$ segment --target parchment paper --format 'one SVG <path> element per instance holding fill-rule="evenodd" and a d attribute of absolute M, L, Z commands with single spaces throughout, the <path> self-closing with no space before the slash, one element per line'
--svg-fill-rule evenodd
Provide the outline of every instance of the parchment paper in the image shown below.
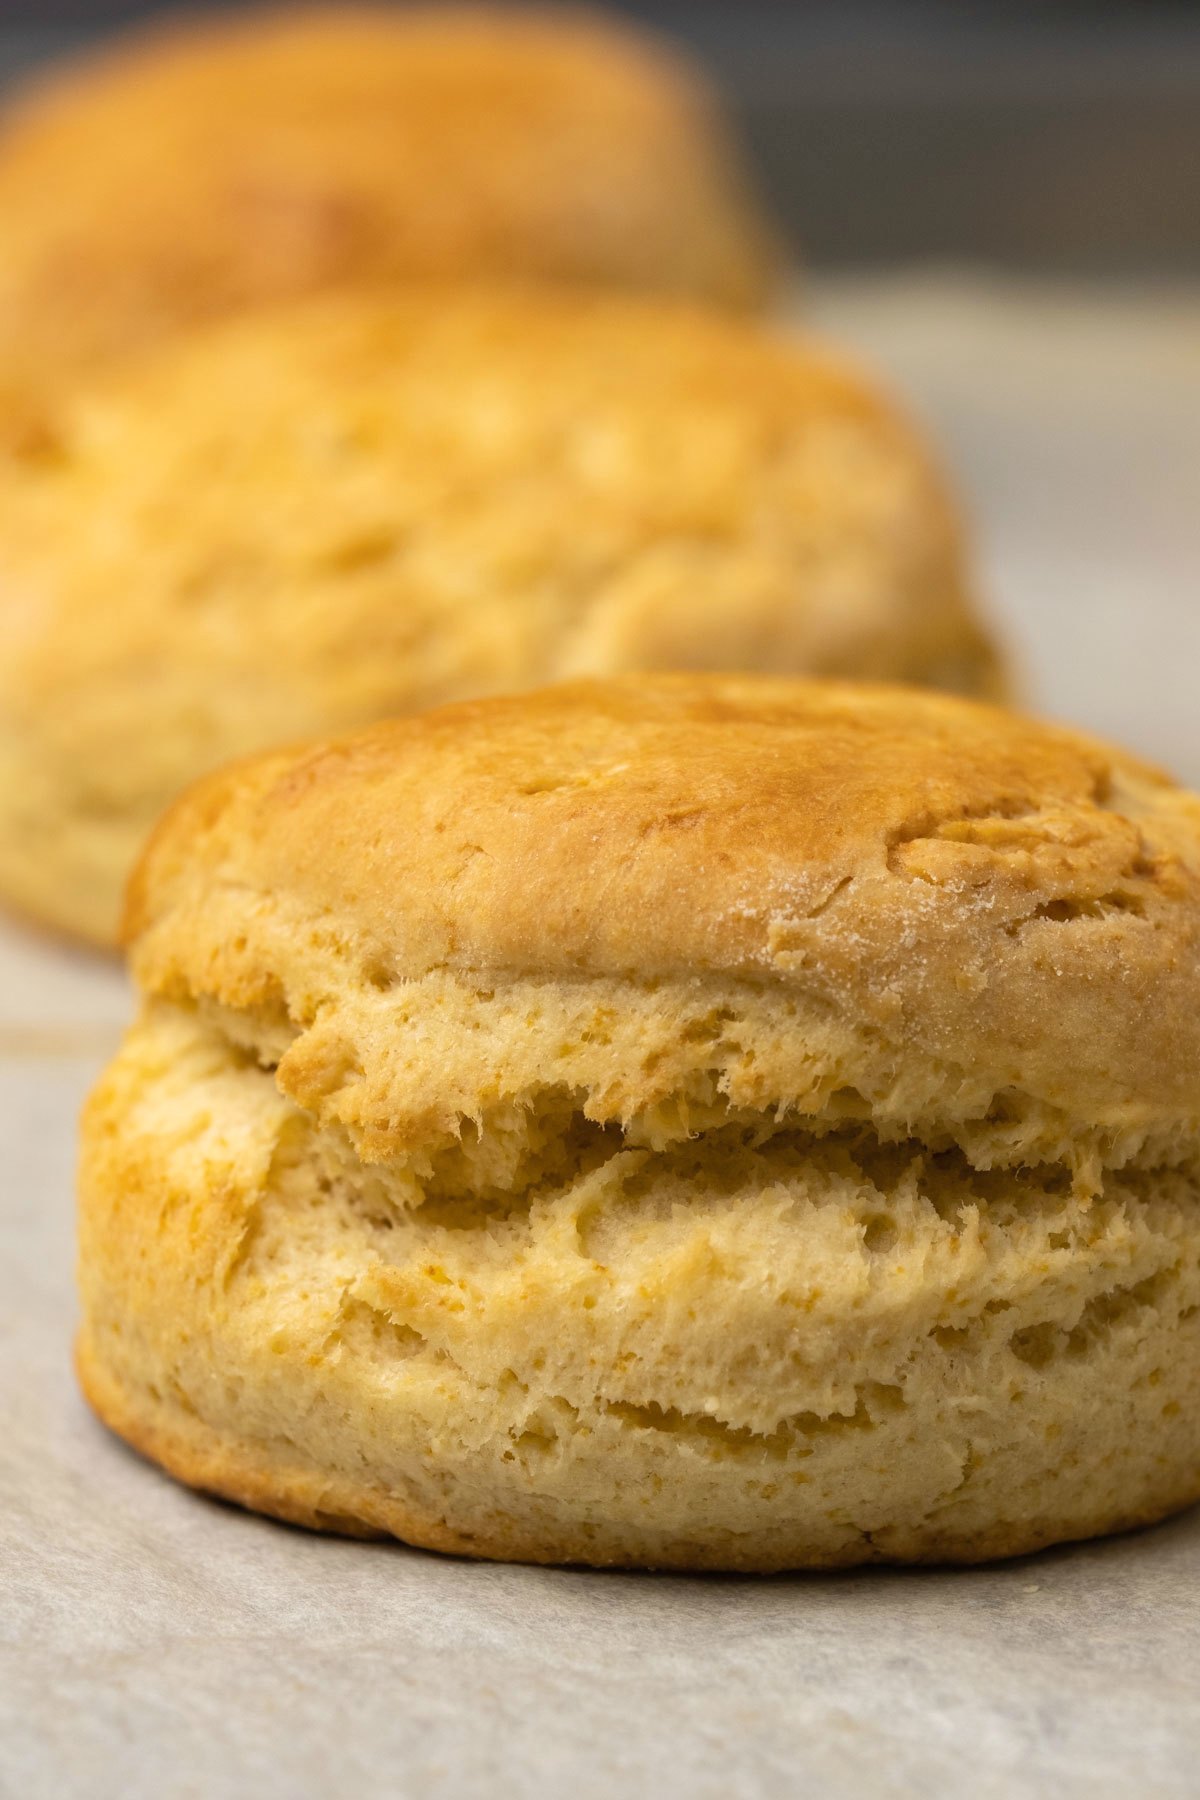
<path fill-rule="evenodd" d="M 404 1550 L 312 1538 L 188 1495 L 124 1450 L 87 1416 L 70 1377 L 73 1133 L 76 1110 L 127 1009 L 124 980 L 115 968 L 9 926 L 0 931 L 0 1793 L 17 1797 L 430 1796 L 712 1796 L 1194 1796 L 1200 1788 L 1200 1514 L 1136 1536 L 977 1571 L 752 1581 L 661 1578 L 478 1566 Z M 827 332 L 865 347 L 937 429 L 972 497 L 984 548 L 985 591 L 1021 650 L 1042 707 L 1119 736 L 1200 781 L 1200 524 L 1200 294 L 1153 298 L 1004 288 L 948 279 L 815 288 L 809 304 Z"/>

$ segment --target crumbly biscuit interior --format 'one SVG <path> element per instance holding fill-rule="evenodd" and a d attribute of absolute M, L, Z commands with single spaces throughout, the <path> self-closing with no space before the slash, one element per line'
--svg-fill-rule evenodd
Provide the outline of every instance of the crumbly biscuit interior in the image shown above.
<path fill-rule="evenodd" d="M 990 1551 L 1113 1526 L 1184 1492 L 1194 1459 L 1186 1396 L 1200 1360 L 1196 1147 L 1155 1145 L 1100 1171 L 1002 1156 L 1001 1136 L 933 1143 L 877 1125 L 863 1099 L 833 1092 L 820 1114 L 731 1102 L 717 1062 L 699 1079 L 706 1043 L 692 1031 L 693 1078 L 641 1111 L 578 1083 L 564 1038 L 563 1070 L 484 1107 L 380 1132 L 379 1094 L 355 1115 L 353 1071 L 332 1057 L 322 1102 L 311 1043 L 299 1101 L 285 1090 L 299 1037 L 283 1015 L 206 1007 L 178 998 L 150 1001 L 92 1105 L 83 1264 L 88 1339 L 119 1380 L 264 1450 L 354 1478 L 360 1522 L 385 1522 L 388 1494 L 487 1538 L 498 1514 L 576 1558 L 766 1566 Z M 408 1035 L 438 1066 L 438 1010 L 427 991 Z M 543 1066 L 555 1060 L 541 1020 L 536 1035 Z M 480 1031 L 492 995 L 475 995 Z"/>

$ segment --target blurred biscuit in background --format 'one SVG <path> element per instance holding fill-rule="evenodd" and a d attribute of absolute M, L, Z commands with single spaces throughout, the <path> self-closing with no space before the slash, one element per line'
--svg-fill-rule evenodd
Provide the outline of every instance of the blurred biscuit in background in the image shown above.
<path fill-rule="evenodd" d="M 669 46 L 600 14 L 519 8 L 327 6 L 157 27 L 46 79 L 10 110 L 0 138 L 0 342 L 16 364 L 46 377 L 151 344 L 201 320 L 341 283 L 425 276 L 513 275 L 676 291 L 743 308 L 763 299 L 774 253 L 714 96 L 698 73 Z"/>
<path fill-rule="evenodd" d="M 116 938 L 122 885 L 149 825 L 186 782 L 233 755 L 462 697 L 531 686 L 566 674 L 678 667 L 857 674 L 989 694 L 1000 681 L 995 653 L 974 612 L 955 511 L 919 438 L 885 398 L 823 351 L 689 305 L 527 290 L 432 290 L 420 295 L 347 294 L 259 315 L 187 339 L 83 392 L 25 454 L 0 489 L 0 893 L 34 917 L 106 944 Z"/>

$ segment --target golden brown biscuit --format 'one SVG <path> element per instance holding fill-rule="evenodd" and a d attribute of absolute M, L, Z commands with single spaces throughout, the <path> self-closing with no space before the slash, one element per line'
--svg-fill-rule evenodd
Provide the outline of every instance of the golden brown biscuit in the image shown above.
<path fill-rule="evenodd" d="M 149 31 L 46 81 L 10 112 L 0 138 L 0 341 L 7 359 L 45 378 L 144 346 L 207 318 L 339 284 L 427 276 L 530 276 L 688 293 L 741 307 L 763 299 L 771 260 L 767 233 L 749 197 L 712 94 L 676 50 L 599 14 L 449 5 L 404 8 L 352 6 L 265 12 Z"/>
<path fill-rule="evenodd" d="M 957 524 L 921 445 L 887 402 L 813 346 L 788 346 L 751 327 L 681 305 L 594 297 L 438 289 L 405 299 L 358 293 L 260 316 L 191 341 L 85 395 L 0 487 L 0 893 L 41 919 L 103 942 L 114 938 L 122 883 L 151 822 L 189 780 L 231 756 L 455 698 L 534 685 L 568 673 L 679 666 L 851 672 L 971 688 L 995 681 L 995 661 L 969 605 Z"/>
<path fill-rule="evenodd" d="M 1157 1518 L 1200 1494 L 1200 800 L 1107 746 L 977 704 L 895 689 L 698 677 L 640 677 L 468 704 L 237 766 L 193 788 L 155 833 L 132 889 L 128 929 L 144 1009 L 87 1109 L 82 1166 L 80 1371 L 94 1406 L 117 1430 L 184 1480 L 291 1520 L 488 1556 L 674 1567 L 760 1569 L 1008 1555 Z"/>

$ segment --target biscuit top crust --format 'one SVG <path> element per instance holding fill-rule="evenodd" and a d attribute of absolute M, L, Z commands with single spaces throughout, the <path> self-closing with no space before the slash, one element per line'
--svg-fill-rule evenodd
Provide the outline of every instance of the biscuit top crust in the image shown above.
<path fill-rule="evenodd" d="M 989 1091 L 1015 1090 L 1086 1126 L 1195 1131 L 1200 1110 L 1200 801 L 1151 769 L 1089 738 L 972 702 L 876 686 L 668 676 L 581 682 L 523 697 L 468 703 L 234 767 L 195 786 L 162 822 L 132 883 L 126 922 L 138 978 L 147 991 L 259 1006 L 278 996 L 311 1020 L 337 991 L 396 988 L 443 969 L 490 990 L 523 978 L 698 984 L 725 977 L 792 998 L 901 1070 L 910 1056 L 941 1070 L 946 1089 L 985 1077 Z"/>
<path fill-rule="evenodd" d="M 605 282 L 698 294 L 739 306 L 759 302 L 769 285 L 776 252 L 749 196 L 712 93 L 684 57 L 655 38 L 581 9 L 332 5 L 274 10 L 145 30 L 35 84 L 5 114 L 0 142 L 0 217 L 5 247 L 0 303 L 5 339 L 77 365 L 143 345 L 205 316 L 354 280 L 518 274 Z"/>

